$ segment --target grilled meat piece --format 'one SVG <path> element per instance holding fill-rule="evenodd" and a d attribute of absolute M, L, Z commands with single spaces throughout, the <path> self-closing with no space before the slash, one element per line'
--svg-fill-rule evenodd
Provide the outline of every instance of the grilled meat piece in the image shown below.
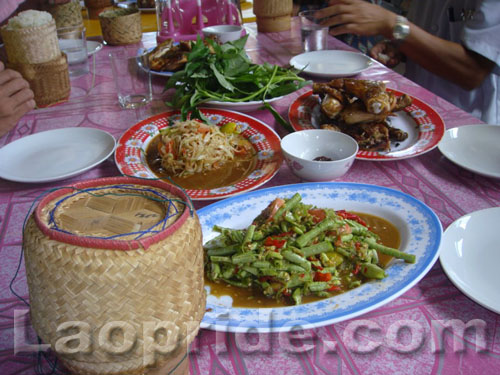
<path fill-rule="evenodd" d="M 358 143 L 360 150 L 371 151 L 390 151 L 390 146 L 389 131 L 388 126 L 384 123 L 365 123 L 352 126 L 345 127 L 344 132 L 354 138 Z"/>
<path fill-rule="evenodd" d="M 172 39 L 168 39 L 155 47 L 148 55 L 149 66 L 152 70 L 161 71 L 175 71 L 181 69 L 187 62 L 187 56 L 191 49 L 191 42 L 180 41 L 178 45 L 174 45 L 174 44 Z"/>
<path fill-rule="evenodd" d="M 374 114 L 388 114 L 391 110 L 391 99 L 389 94 L 386 90 L 385 83 L 379 81 L 362 80 L 343 78 L 333 80 L 328 83 L 331 87 L 343 90 L 350 95 L 358 98 L 363 101 L 368 112 Z"/>
<path fill-rule="evenodd" d="M 408 137 L 408 133 L 407 133 L 400 129 L 392 127 L 393 126 L 388 126 L 389 132 L 389 137 L 391 141 L 400 142 L 406 140 Z"/>
<path fill-rule="evenodd" d="M 383 122 L 387 118 L 388 114 L 375 114 L 367 112 L 365 107 L 363 103 L 359 100 L 349 104 L 340 112 L 339 116 L 342 122 L 348 125 L 351 125 L 359 123 L 378 122 Z"/>

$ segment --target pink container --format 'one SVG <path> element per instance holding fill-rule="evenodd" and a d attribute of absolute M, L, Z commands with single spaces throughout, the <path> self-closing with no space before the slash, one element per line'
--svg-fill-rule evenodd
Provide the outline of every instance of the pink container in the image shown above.
<path fill-rule="evenodd" d="M 242 25 L 242 19 L 239 0 L 157 0 L 156 8 L 158 29 L 157 38 L 159 44 L 167 39 L 182 40 L 193 40 L 197 38 L 197 34 L 203 36 L 201 31 L 205 26 L 222 25 Z"/>

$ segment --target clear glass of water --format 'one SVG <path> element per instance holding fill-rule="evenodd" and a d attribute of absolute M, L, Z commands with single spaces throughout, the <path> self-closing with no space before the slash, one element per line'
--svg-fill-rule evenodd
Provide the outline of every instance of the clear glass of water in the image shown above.
<path fill-rule="evenodd" d="M 146 105 L 150 103 L 152 99 L 152 91 L 151 74 L 147 64 L 147 59 L 143 56 L 136 56 L 136 49 L 130 49 L 125 48 L 113 51 L 109 54 L 115 85 L 117 90 L 118 100 L 121 107 L 127 109 L 135 109 Z"/>
<path fill-rule="evenodd" d="M 78 26 L 72 26 L 60 28 L 57 29 L 58 40 L 61 51 L 65 53 L 67 57 L 69 73 L 70 77 L 77 77 L 89 73 L 89 65 L 86 41 L 86 28 L 80 25 Z"/>
<path fill-rule="evenodd" d="M 301 26 L 301 37 L 302 41 L 303 49 L 306 52 L 321 50 L 327 49 L 328 27 L 326 26 L 321 26 L 320 23 L 321 19 L 315 17 L 316 10 L 307 10 L 299 13 L 299 15 Z"/>

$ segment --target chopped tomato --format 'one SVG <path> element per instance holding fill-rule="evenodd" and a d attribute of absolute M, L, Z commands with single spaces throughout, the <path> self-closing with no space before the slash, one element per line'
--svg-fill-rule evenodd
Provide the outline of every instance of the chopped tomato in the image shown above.
<path fill-rule="evenodd" d="M 322 209 L 311 209 L 307 211 L 313 218 L 314 223 L 318 223 L 324 220 L 326 216 L 326 214 L 324 210 Z"/>
<path fill-rule="evenodd" d="M 331 273 L 326 273 L 316 272 L 314 277 L 314 281 L 323 281 L 325 282 L 330 281 L 332 277 Z"/>
<path fill-rule="evenodd" d="M 346 210 L 339 210 L 335 213 L 345 219 L 347 219 L 355 221 L 366 227 L 367 227 L 367 223 L 357 215 L 353 213 L 345 211 Z"/>

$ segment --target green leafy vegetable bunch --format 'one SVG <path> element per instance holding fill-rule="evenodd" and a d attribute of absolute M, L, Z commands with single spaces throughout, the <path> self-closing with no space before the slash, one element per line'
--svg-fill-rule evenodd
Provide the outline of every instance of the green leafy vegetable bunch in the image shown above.
<path fill-rule="evenodd" d="M 267 63 L 254 65 L 246 54 L 244 48 L 248 35 L 238 40 L 220 45 L 210 39 L 203 40 L 198 38 L 188 56 L 188 61 L 183 70 L 175 73 L 171 76 L 166 85 L 166 89 L 175 88 L 175 92 L 168 105 L 180 110 L 182 119 L 186 120 L 191 111 L 191 118 L 205 119 L 197 106 L 209 100 L 233 102 L 262 101 L 291 93 L 311 83 L 298 76 L 296 71 L 288 69 Z"/>

